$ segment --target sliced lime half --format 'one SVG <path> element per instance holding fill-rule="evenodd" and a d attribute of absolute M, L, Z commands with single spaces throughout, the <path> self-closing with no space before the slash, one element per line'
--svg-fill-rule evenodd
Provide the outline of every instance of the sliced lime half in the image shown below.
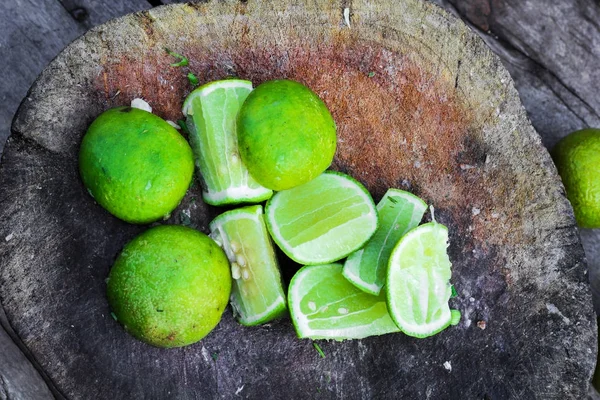
<path fill-rule="evenodd" d="M 347 259 L 344 265 L 343 274 L 349 281 L 365 292 L 378 295 L 385 282 L 389 257 L 393 248 L 401 237 L 409 230 L 417 226 L 420 222 L 427 208 L 427 204 L 418 197 L 408 192 L 397 189 L 389 189 L 377 205 L 379 226 L 375 233 L 363 248 L 351 254 Z"/>
<path fill-rule="evenodd" d="M 265 213 L 268 228 L 274 240 L 289 257 L 298 263 L 311 265 L 328 263 L 339 260 L 363 246 L 377 228 L 377 212 L 373 201 L 367 190 L 358 182 L 347 175 L 332 171 L 328 171 L 305 184 L 286 190 L 278 192 L 268 201 Z"/>
<path fill-rule="evenodd" d="M 291 317 L 299 338 L 326 339 L 359 339 L 369 336 L 379 335 L 400 331 L 388 313 L 385 295 L 375 296 L 368 294 L 354 286 L 343 277 L 341 264 L 306 266 L 300 269 L 291 280 L 288 293 L 288 300 Z"/>
<path fill-rule="evenodd" d="M 448 228 L 440 223 L 432 222 L 417 227 L 411 230 L 403 236 L 393 250 L 389 260 L 386 289 L 388 306 L 391 317 L 405 334 L 421 338 L 433 335 L 443 330 L 453 322 L 456 322 L 457 311 L 451 312 L 448 303 L 452 293 L 450 282 L 451 274 L 451 264 L 446 251 L 448 240 Z"/>
<path fill-rule="evenodd" d="M 221 245 L 230 261 L 233 280 L 231 299 L 231 304 L 237 319 L 242 325 L 256 325 L 267 322 L 278 317 L 286 311 L 286 300 L 279 269 L 272 243 L 265 226 L 262 207 L 261 205 L 238 208 L 221 214 L 210 223 L 211 238 Z"/>
<path fill-rule="evenodd" d="M 254 180 L 241 160 L 238 149 L 236 119 L 240 107 L 252 89 L 252 82 L 244 80 L 232 79 L 212 82 L 202 86 L 190 93 L 184 102 L 182 112 L 187 117 L 186 122 L 190 135 L 190 142 L 194 153 L 196 165 L 199 172 L 203 189 L 203 198 L 206 203 L 213 205 L 219 205 L 243 203 L 255 203 L 263 201 L 272 196 L 272 191 L 263 187 Z"/>

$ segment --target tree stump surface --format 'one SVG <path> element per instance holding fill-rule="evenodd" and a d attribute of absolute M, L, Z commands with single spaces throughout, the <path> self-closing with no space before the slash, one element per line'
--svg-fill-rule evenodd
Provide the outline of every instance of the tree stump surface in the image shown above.
<path fill-rule="evenodd" d="M 433 5 L 415 0 L 370 4 L 365 0 L 351 2 L 350 27 L 344 21 L 342 10 L 322 0 L 284 5 L 262 1 L 165 6 L 120 18 L 93 29 L 65 49 L 41 74 L 17 112 L 0 166 L 0 239 L 0 271 L 0 299 L 13 329 L 61 397 L 98 399 L 294 398 L 583 398 L 587 393 L 597 351 L 597 330 L 583 255 L 571 209 L 547 152 L 528 120 L 510 76 L 496 56 L 463 23 Z M 134 340 L 111 317 L 105 295 L 105 278 L 123 244 L 148 227 L 129 225 L 110 216 L 86 193 L 77 172 L 78 145 L 89 123 L 106 108 L 129 103 L 134 96 L 146 98 L 160 117 L 179 120 L 182 100 L 191 89 L 186 72 L 194 72 L 202 82 L 234 75 L 258 82 L 285 77 L 305 82 L 325 100 L 338 124 L 338 152 L 332 166 L 361 180 L 378 200 L 389 186 L 410 190 L 436 207 L 436 219 L 449 227 L 453 282 L 459 293 L 450 303 L 464 314 L 459 325 L 431 338 L 420 340 L 397 334 L 352 341 L 319 343 L 327 356 L 321 359 L 309 340 L 298 340 L 288 319 L 250 329 L 237 324 L 228 311 L 215 331 L 195 346 L 172 350 L 159 350 Z M 202 205 L 197 184 L 166 223 L 183 223 L 204 231 L 218 210 Z M 190 58 L 190 67 L 172 68 L 165 46 Z"/>

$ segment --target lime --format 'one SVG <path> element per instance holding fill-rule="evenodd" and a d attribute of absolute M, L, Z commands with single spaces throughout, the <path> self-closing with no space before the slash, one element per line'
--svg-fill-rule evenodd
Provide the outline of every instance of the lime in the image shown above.
<path fill-rule="evenodd" d="M 218 323 L 227 304 L 231 289 L 231 279 L 228 261 L 223 251 L 207 236 L 190 228 L 172 225 L 154 227 L 139 235 L 126 245 L 110 271 L 107 289 L 109 303 L 118 321 L 135 337 L 149 344 L 160 347 L 178 347 L 194 343 L 206 336 Z"/>
<path fill-rule="evenodd" d="M 238 136 L 241 157 L 253 177 L 265 187 L 278 191 L 288 189 L 307 182 L 319 175 L 331 164 L 336 148 L 336 129 L 334 121 L 325 104 L 315 93 L 300 83 L 288 80 L 272 80 L 259 85 L 248 97 L 242 106 L 238 118 Z"/>
<path fill-rule="evenodd" d="M 302 264 L 325 264 L 341 259 L 361 247 L 373 234 L 377 227 L 377 212 L 373 201 L 367 190 L 358 182 L 347 175 L 331 171 L 327 171 L 309 182 L 285 191 L 277 192 L 266 204 L 266 220 L 268 228 L 275 242 L 293 260 Z"/>
<path fill-rule="evenodd" d="M 256 325 L 267 322 L 278 317 L 286 311 L 286 301 L 278 265 L 272 244 L 265 225 L 262 206 L 257 205 L 235 209 L 221 214 L 210 223 L 211 237 L 222 246 L 231 264 L 232 277 L 234 278 L 231 299 L 231 304 L 238 321 L 244 325 Z"/>
<path fill-rule="evenodd" d="M 448 304 L 452 291 L 450 283 L 451 273 L 451 265 L 446 251 L 448 239 L 448 231 L 445 226 L 434 221 L 417 227 L 411 230 L 402 237 L 392 251 L 389 261 L 386 290 L 389 311 L 392 318 L 400 329 L 408 335 L 421 338 L 433 335 L 443 330 L 452 323 L 457 323 L 458 310 L 451 311 Z"/>
<path fill-rule="evenodd" d="M 324 265 L 306 266 L 300 269 L 291 280 L 288 299 L 291 317 L 299 338 L 326 339 L 360 339 L 368 336 L 379 335 L 399 331 L 387 310 L 385 295 L 374 296 L 366 293 L 355 287 L 342 276 L 342 264 L 330 264 Z"/>
<path fill-rule="evenodd" d="M 393 248 L 401 237 L 409 230 L 417 226 L 420 222 L 427 208 L 427 204 L 415 195 L 398 189 L 389 189 L 377 205 L 379 226 L 375 233 L 363 248 L 351 254 L 346 261 L 344 265 L 343 275 L 351 282 L 365 292 L 378 295 L 385 282 L 389 257 Z"/>
<path fill-rule="evenodd" d="M 566 190 L 566 195 L 573 207 L 576 220 L 579 226 L 585 228 L 600 228 L 600 129 L 585 129 L 572 133 L 561 140 L 552 151 L 553 158 Z"/>
<path fill-rule="evenodd" d="M 130 107 L 120 107 L 106 110 L 92 123 L 84 137 L 80 148 L 79 159 L 79 169 L 84 184 L 90 193 L 98 203 L 115 216 L 130 223 L 148 223 L 169 215 L 182 199 L 190 185 L 194 168 L 192 151 L 186 140 L 171 126 L 164 120 L 148 112 Z"/>
<path fill-rule="evenodd" d="M 249 175 L 248 170 L 242 162 L 238 149 L 236 119 L 239 110 L 242 104 L 252 90 L 252 83 L 245 80 L 232 79 L 212 82 L 198 88 L 188 95 L 183 105 L 183 114 L 187 117 L 186 122 L 190 135 L 190 139 L 203 188 L 203 198 L 206 203 L 213 205 L 221 205 L 264 201 L 272 196 L 272 191 L 261 186 Z"/>

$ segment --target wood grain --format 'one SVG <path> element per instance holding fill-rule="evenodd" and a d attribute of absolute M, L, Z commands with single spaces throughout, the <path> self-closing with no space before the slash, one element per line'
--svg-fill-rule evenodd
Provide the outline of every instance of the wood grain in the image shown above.
<path fill-rule="evenodd" d="M 595 361 L 597 332 L 583 257 L 572 214 L 548 154 L 529 123 L 510 78 L 498 59 L 463 25 L 429 4 L 408 0 L 403 3 L 352 1 L 350 30 L 343 24 L 342 7 L 333 8 L 327 1 L 291 5 L 265 2 L 199 4 L 158 8 L 98 27 L 74 43 L 45 70 L 18 112 L 0 170 L 0 235 L 14 234 L 12 241 L 0 244 L 0 259 L 7 266 L 0 271 L 0 297 L 12 326 L 66 398 L 214 398 L 218 397 L 305 398 L 313 395 L 329 398 L 482 398 L 583 398 Z M 127 103 L 135 95 L 148 99 L 159 115 L 174 119 L 189 88 L 183 71 L 169 68 L 164 46 L 189 55 L 191 69 L 204 81 L 234 74 L 257 81 L 286 76 L 306 82 L 324 98 L 338 122 L 341 147 L 334 166 L 359 178 L 377 195 L 388 186 L 406 187 L 436 205 L 438 219 L 449 226 L 452 233 L 450 250 L 459 295 L 452 303 L 464 313 L 463 323 L 433 338 L 418 341 L 399 334 L 358 341 L 321 344 L 328 357 L 320 359 L 309 342 L 297 340 L 287 319 L 259 329 L 241 328 L 228 314 L 215 332 L 196 346 L 167 352 L 145 346 L 126 335 L 109 315 L 104 293 L 104 278 L 121 246 L 142 229 L 114 220 L 91 201 L 77 178 L 76 153 L 81 136 L 93 118 L 108 106 Z M 190 222 L 205 231 L 211 210 L 197 209 Z M 193 205 L 189 196 L 169 222 L 175 222 Z M 448 360 L 452 372 L 442 366 Z"/>

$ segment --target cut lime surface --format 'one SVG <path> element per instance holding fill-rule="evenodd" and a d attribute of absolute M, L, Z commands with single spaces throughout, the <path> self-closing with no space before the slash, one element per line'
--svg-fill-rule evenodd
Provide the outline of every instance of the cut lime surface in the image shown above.
<path fill-rule="evenodd" d="M 389 257 L 393 248 L 401 237 L 409 230 L 417 226 L 420 222 L 427 208 L 427 204 L 415 195 L 398 189 L 389 189 L 377 205 L 379 226 L 375 233 L 363 248 L 351 254 L 347 259 L 344 265 L 343 274 L 349 281 L 365 292 L 378 295 L 385 282 Z"/>
<path fill-rule="evenodd" d="M 384 294 L 374 296 L 360 290 L 345 279 L 342 275 L 342 264 L 328 264 L 326 265 L 305 266 L 296 273 L 291 281 L 288 293 L 288 298 L 291 317 L 297 333 L 300 338 L 324 339 L 359 339 L 369 336 L 380 335 L 393 332 L 399 332 L 398 328 L 388 313 Z"/>
<path fill-rule="evenodd" d="M 266 205 L 266 219 L 269 230 L 274 240 L 287 255 L 298 263 L 310 265 L 329 263 L 340 259 L 363 246 L 377 228 L 377 212 L 371 196 L 361 184 L 347 175 L 331 171 L 327 171 L 308 183 L 275 194 Z"/>
<path fill-rule="evenodd" d="M 286 301 L 278 265 L 274 250 L 264 222 L 262 206 L 258 205 L 240 208 L 223 213 L 210 223 L 211 237 L 222 246 L 231 264 L 231 272 L 234 279 L 232 288 L 231 303 L 238 321 L 244 325 L 256 325 L 267 322 L 281 315 L 286 309 Z"/>
<path fill-rule="evenodd" d="M 453 322 L 453 315 L 448 304 L 452 292 L 450 283 L 451 273 L 451 264 L 446 251 L 448 239 L 448 230 L 444 225 L 434 222 L 430 222 L 413 229 L 403 236 L 393 250 L 389 260 L 386 289 L 389 312 L 391 316 L 401 330 L 408 335 L 416 337 L 426 337 L 440 332 Z"/>
<path fill-rule="evenodd" d="M 193 91 L 186 99 L 183 105 L 183 114 L 187 117 L 186 123 L 190 132 L 190 141 L 203 186 L 203 198 L 206 203 L 214 205 L 260 202 L 272 197 L 272 191 L 261 186 L 250 175 L 239 154 L 236 121 L 238 112 L 242 104 L 252 89 L 252 83 L 244 80 L 232 79 L 212 82 Z"/>

